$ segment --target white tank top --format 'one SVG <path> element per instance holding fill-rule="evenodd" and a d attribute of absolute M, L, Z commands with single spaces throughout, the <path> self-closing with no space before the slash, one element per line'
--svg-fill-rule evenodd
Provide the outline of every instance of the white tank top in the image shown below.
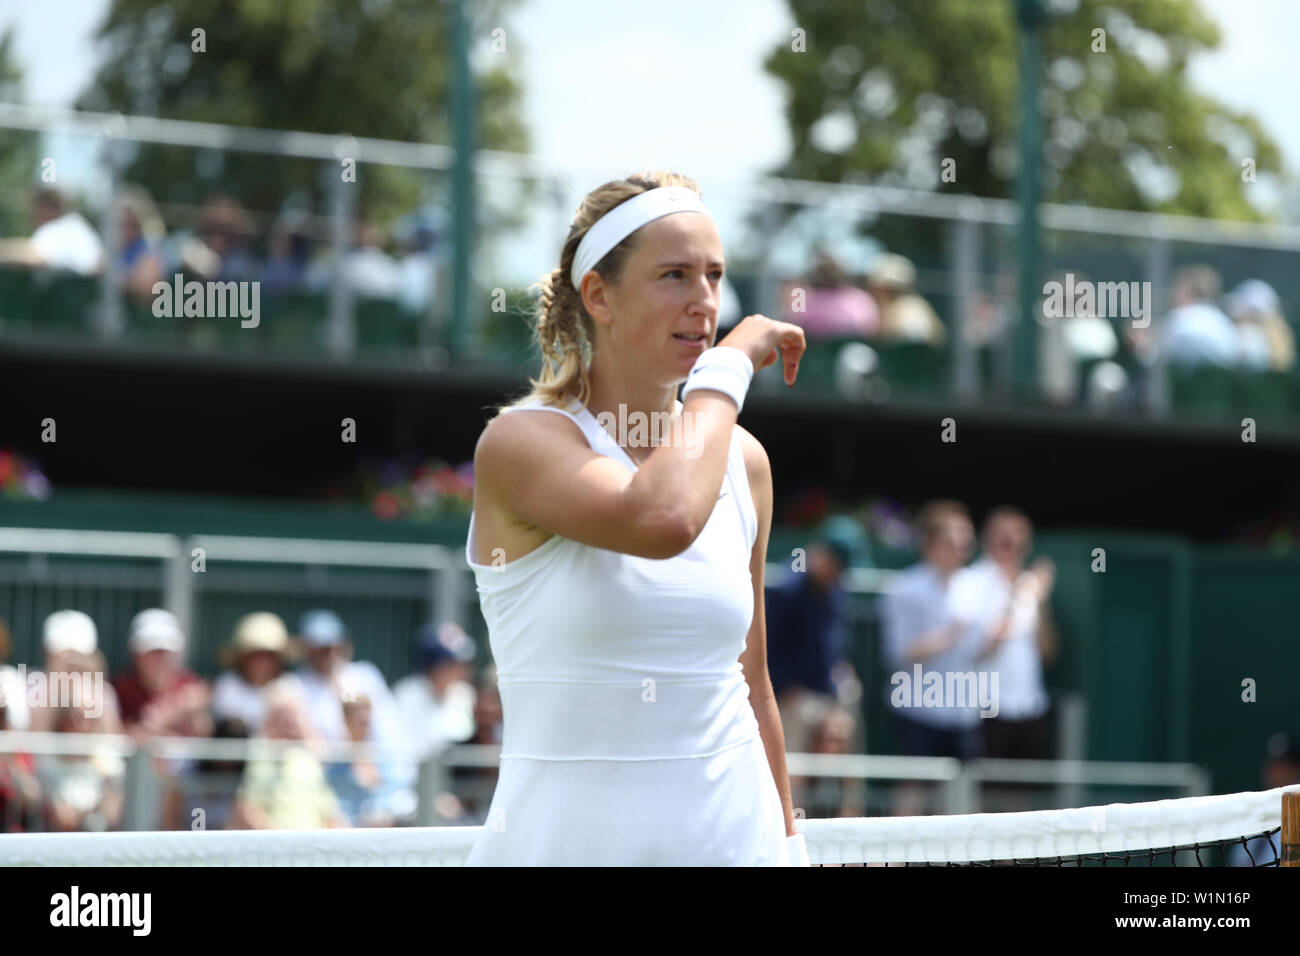
<path fill-rule="evenodd" d="M 590 546 L 556 535 L 523 557 L 496 567 L 475 563 L 472 514 L 465 554 L 474 575 L 498 675 L 503 714 L 502 758 L 644 760 L 704 756 L 751 740 L 759 734 L 740 661 L 755 608 L 749 564 L 758 526 L 738 433 L 733 431 L 721 494 L 706 525 L 690 548 L 670 560 L 647 559 Z M 635 471 L 637 467 L 586 408 L 573 402 L 567 411 L 535 402 L 510 411 L 536 410 L 565 415 L 578 425 L 592 448 Z"/>

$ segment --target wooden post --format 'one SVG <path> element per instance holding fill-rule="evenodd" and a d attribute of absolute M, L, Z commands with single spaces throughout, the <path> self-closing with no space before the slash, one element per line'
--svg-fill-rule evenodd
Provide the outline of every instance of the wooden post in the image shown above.
<path fill-rule="evenodd" d="M 1281 839 L 1281 853 L 1280 866 L 1300 868 L 1300 790 L 1292 790 L 1282 794 Z"/>

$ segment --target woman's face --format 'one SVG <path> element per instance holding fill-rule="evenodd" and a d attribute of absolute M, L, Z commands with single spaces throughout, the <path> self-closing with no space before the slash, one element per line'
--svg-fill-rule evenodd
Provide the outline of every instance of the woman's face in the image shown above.
<path fill-rule="evenodd" d="M 273 651 L 256 651 L 245 654 L 240 660 L 239 665 L 245 680 L 253 686 L 263 686 L 279 675 L 281 669 L 279 657 Z"/>
<path fill-rule="evenodd" d="M 711 217 L 694 213 L 681 213 L 664 216 L 640 228 L 618 284 L 591 281 L 588 309 L 597 325 L 597 353 L 609 356 L 622 368 L 656 386 L 669 386 L 685 380 L 699 355 L 712 345 L 717 326 L 724 261 L 721 239 Z M 703 334 L 695 343 L 673 336 Z"/>

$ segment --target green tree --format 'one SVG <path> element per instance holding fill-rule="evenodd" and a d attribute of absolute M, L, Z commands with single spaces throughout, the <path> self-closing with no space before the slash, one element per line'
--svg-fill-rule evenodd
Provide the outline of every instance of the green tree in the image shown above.
<path fill-rule="evenodd" d="M 187 0 L 184 4 L 146 0 L 115 0 L 97 34 L 103 59 L 91 84 L 78 100 L 78 108 L 183 120 L 443 144 L 451 144 L 451 32 L 449 3 L 412 0 Z M 255 210 L 272 213 L 287 196 L 298 195 L 319 212 L 326 208 L 324 176 L 339 176 L 337 164 L 166 146 L 140 147 L 126 170 L 126 179 L 147 185 L 157 200 L 172 204 L 196 204 L 215 192 L 233 194 Z M 524 151 L 527 147 L 516 58 L 499 56 L 490 69 L 476 71 L 478 145 L 483 148 Z M 429 177 L 363 162 L 358 169 L 361 214 L 381 221 L 410 207 L 428 191 Z M 517 0 L 491 0 L 467 5 L 473 42 L 483 41 Z"/>
<path fill-rule="evenodd" d="M 0 237 L 26 235 L 30 230 L 28 211 L 30 187 L 39 181 L 37 136 L 29 132 L 5 130 L 0 136 Z M 0 101 L 14 103 L 22 101 L 22 71 L 12 52 L 14 37 L 13 29 L 9 28 L 0 37 Z"/>
<path fill-rule="evenodd" d="M 764 66 L 788 88 L 788 119 L 795 148 L 778 174 L 825 181 L 864 179 L 878 183 L 994 197 L 1012 197 L 1018 157 L 1018 33 L 1010 0 L 789 0 L 794 24 L 805 33 L 805 53 L 786 42 L 769 55 Z M 1253 159 L 1256 175 L 1281 172 L 1280 150 L 1252 115 L 1231 109 L 1191 88 L 1186 69 L 1191 55 L 1218 46 L 1220 31 L 1193 0 L 1077 0 L 1072 10 L 1049 20 L 1043 35 L 1043 186 L 1045 201 L 1242 220 L 1269 219 L 1248 201 L 1249 185 L 1242 180 L 1242 159 Z M 941 180 L 942 160 L 955 160 L 955 182 Z M 1095 51 L 1099 29 L 1104 31 L 1105 52 Z"/>

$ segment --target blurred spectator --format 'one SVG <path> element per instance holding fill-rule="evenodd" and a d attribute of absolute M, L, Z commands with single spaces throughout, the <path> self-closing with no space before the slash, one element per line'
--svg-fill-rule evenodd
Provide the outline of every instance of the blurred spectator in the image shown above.
<path fill-rule="evenodd" d="M 87 276 L 97 274 L 103 268 L 105 257 L 103 244 L 97 232 L 79 213 L 72 209 L 63 193 L 56 189 L 43 187 L 35 190 L 31 204 L 31 214 L 35 229 L 29 239 L 0 240 L 0 263 L 15 263 L 29 267 L 68 271 Z"/>
<path fill-rule="evenodd" d="M 326 741 L 341 742 L 350 739 L 344 720 L 343 709 L 347 693 L 360 693 L 371 703 L 373 713 L 367 721 L 372 741 L 398 752 L 405 750 L 406 734 L 396 701 L 379 669 L 371 662 L 351 660 L 352 645 L 343 621 L 332 611 L 320 609 L 307 612 L 301 619 L 298 638 L 306 651 L 306 665 L 299 672 L 303 687 L 308 716 L 315 731 Z"/>
<path fill-rule="evenodd" d="M 1046 396 L 1062 404 L 1071 404 L 1085 396 L 1080 381 L 1080 369 L 1101 360 L 1113 358 L 1119 351 L 1119 340 L 1110 322 L 1096 314 L 1096 309 L 1086 301 L 1075 301 L 1068 310 L 1072 315 L 1054 317 L 1042 316 L 1039 338 L 1039 385 Z M 1091 281 L 1084 273 L 1074 273 L 1070 289 Z M 1054 277 L 1064 288 L 1067 283 L 1066 276 Z"/>
<path fill-rule="evenodd" d="M 400 278 L 398 300 L 404 309 L 413 314 L 424 315 L 429 312 L 436 293 L 437 273 L 439 264 L 438 245 L 438 235 L 432 219 L 423 215 L 417 215 L 404 225 L 400 244 L 403 250 L 399 265 Z"/>
<path fill-rule="evenodd" d="M 91 745 L 85 753 L 41 756 L 35 763 L 46 801 L 46 820 L 48 828 L 55 831 L 102 831 L 116 828 L 120 824 L 124 806 L 125 762 L 117 747 L 106 742 L 103 746 Z M 50 708 L 51 730 L 57 733 L 89 735 L 118 733 L 116 719 L 100 696 L 110 689 L 100 681 L 84 681 L 79 702 Z M 103 662 L 88 655 L 79 666 L 86 672 L 96 669 L 102 675 Z M 63 657 L 63 663 L 71 669 L 77 667 L 74 654 Z"/>
<path fill-rule="evenodd" d="M 452 774 L 460 799 L 450 794 L 439 795 L 435 806 L 447 825 L 483 825 L 496 784 L 497 770 L 493 767 L 463 767 L 454 767 Z M 469 744 L 498 747 L 502 744 L 503 717 L 495 667 L 489 663 L 482 669 L 477 680 L 473 714 L 475 729 Z"/>
<path fill-rule="evenodd" d="M 1173 275 L 1171 292 L 1172 308 L 1162 323 L 1157 346 L 1170 364 L 1184 366 L 1210 365 L 1225 368 L 1235 367 L 1240 359 L 1240 339 L 1232 320 L 1214 303 L 1220 292 L 1219 274 L 1209 266 L 1198 265 L 1181 268 Z M 1140 338 L 1141 346 L 1149 353 L 1152 346 Z"/>
<path fill-rule="evenodd" d="M 1279 732 L 1270 737 L 1265 746 L 1265 760 L 1261 773 L 1263 788 L 1269 790 L 1300 785 L 1300 736 L 1284 732 Z M 1281 855 L 1280 836 L 1275 834 L 1271 837 L 1261 836 L 1231 847 L 1226 855 L 1226 865 L 1237 867 L 1253 866 L 1278 861 Z"/>
<path fill-rule="evenodd" d="M 28 729 L 30 721 L 27 704 L 27 690 L 22 672 L 8 664 L 12 648 L 11 635 L 6 623 L 0 618 L 0 704 L 6 707 L 7 728 L 15 731 Z"/>
<path fill-rule="evenodd" d="M 268 240 L 268 256 L 262 278 L 264 290 L 268 295 L 284 294 L 301 291 L 306 288 L 307 277 L 311 262 L 312 242 L 309 217 L 301 213 L 286 213 L 274 226 Z"/>
<path fill-rule="evenodd" d="M 223 653 L 232 667 L 218 676 L 213 689 L 212 710 L 214 719 L 237 718 L 254 734 L 261 730 L 267 714 L 266 688 L 282 674 L 292 655 L 289 636 L 281 617 L 269 612 L 255 612 L 240 619 L 235 626 L 232 640 Z M 297 676 L 285 675 L 296 682 Z"/>
<path fill-rule="evenodd" d="M 120 709 L 115 691 L 106 681 L 106 665 L 98 649 L 97 629 L 89 616 L 77 610 L 60 610 L 49 615 L 43 625 L 44 670 L 28 676 L 29 729 L 38 732 L 53 731 L 60 717 L 59 708 L 68 707 L 87 711 L 97 723 L 96 732 L 115 734 L 122 732 Z"/>
<path fill-rule="evenodd" d="M 836 818 L 865 816 L 865 782 L 856 778 L 821 777 L 791 777 L 791 784 L 795 805 L 803 808 L 809 818 Z M 858 752 L 857 739 L 858 722 L 852 709 L 823 700 L 817 704 L 818 713 L 809 715 L 812 728 L 807 752 L 816 754 L 845 755 Z"/>
<path fill-rule="evenodd" d="M 327 772 L 327 777 L 351 825 L 367 827 L 391 826 L 410 821 L 415 815 L 416 797 L 407 774 L 382 747 L 376 747 L 371 757 L 331 763 Z M 363 691 L 348 689 L 343 704 L 343 717 L 350 743 L 365 744 L 372 741 L 372 701 Z"/>
<path fill-rule="evenodd" d="M 803 327 L 809 339 L 821 339 L 851 337 L 869 338 L 877 332 L 880 320 L 876 303 L 868 293 L 852 284 L 847 274 L 826 250 L 818 249 L 816 264 L 803 283 L 786 283 L 786 311 L 785 320 Z M 801 304 L 797 298 L 800 293 L 803 299 Z"/>
<path fill-rule="evenodd" d="M 912 262 L 901 255 L 883 254 L 874 259 L 869 273 L 867 287 L 880 309 L 880 337 L 887 341 L 923 342 L 937 346 L 943 344 L 946 338 L 946 330 L 934 310 L 927 301 L 914 292 L 916 270 Z"/>
<path fill-rule="evenodd" d="M 242 759 L 204 759 L 197 762 L 196 773 L 181 778 L 181 804 L 186 814 L 185 818 L 172 821 L 172 827 L 215 830 L 233 828 L 235 823 L 234 810 L 237 790 L 246 768 L 246 761 Z M 216 722 L 212 736 L 214 740 L 248 740 L 248 728 L 239 719 L 227 718 Z"/>
<path fill-rule="evenodd" d="M 1040 558 L 1029 571 L 1024 566 L 1032 545 L 1032 526 L 1027 516 L 1012 507 L 996 508 L 985 521 L 982 539 L 983 555 L 971 566 L 957 573 L 953 582 L 953 613 L 976 629 L 978 671 L 997 674 L 997 716 L 980 719 L 983 756 L 995 759 L 1050 759 L 1053 749 L 1049 712 L 1050 702 L 1044 685 L 1043 667 L 1056 659 L 1058 641 L 1049 603 L 1054 581 L 1054 567 L 1050 559 Z M 1011 800 L 1020 788 L 1007 784 L 998 784 L 999 799 Z"/>
<path fill-rule="evenodd" d="M 249 240 L 255 232 L 250 218 L 239 202 L 227 197 L 214 197 L 207 202 L 201 214 L 199 235 L 204 249 L 189 252 L 190 266 L 205 279 L 212 281 L 250 281 L 258 278 L 259 268 L 248 246 Z"/>
<path fill-rule="evenodd" d="M 353 248 L 345 251 L 339 261 L 325 261 L 315 264 L 309 272 L 308 280 L 314 289 L 328 288 L 336 272 L 340 271 L 354 293 L 362 298 L 396 299 L 403 289 L 402 270 L 397 261 L 384 250 L 384 234 L 375 224 L 365 221 L 357 221 L 355 228 Z"/>
<path fill-rule="evenodd" d="M 126 185 L 117 196 L 118 209 L 119 247 L 113 269 L 117 283 L 128 295 L 141 302 L 151 301 L 153 297 L 153 286 L 163 278 L 166 235 L 166 229 L 155 205 L 147 193 L 138 187 Z"/>
<path fill-rule="evenodd" d="M 185 637 L 175 616 L 166 610 L 155 608 L 142 611 L 131 621 L 128 646 L 133 662 L 133 669 L 117 677 L 113 682 L 119 701 L 122 719 L 128 732 L 139 738 L 158 736 L 209 736 L 213 727 L 208 711 L 210 696 L 206 683 L 184 666 Z"/>
<path fill-rule="evenodd" d="M 1236 325 L 1242 348 L 1242 364 L 1248 368 L 1257 370 L 1288 371 L 1295 365 L 1295 349 L 1294 336 L 1282 313 L 1280 300 L 1271 286 L 1259 279 L 1246 279 L 1224 298 L 1228 313 Z"/>
<path fill-rule="evenodd" d="M 0 833 L 24 832 L 35 822 L 39 821 L 42 804 L 41 788 L 36 773 L 36 765 L 32 755 L 24 752 L 0 749 Z M 9 686 L 0 685 L 0 733 L 11 730 L 21 730 L 10 724 L 9 717 L 14 700 L 21 701 L 23 694 L 21 688 L 15 696 Z"/>
<path fill-rule="evenodd" d="M 899 747 L 903 754 L 914 756 L 943 756 L 966 760 L 980 756 L 978 703 L 943 699 L 915 705 L 914 685 L 919 664 L 923 688 L 937 680 L 939 687 L 947 687 L 946 675 L 974 672 L 975 652 L 970 631 L 952 612 L 953 579 L 969 558 L 974 541 L 973 527 L 966 507 L 957 501 L 937 500 L 923 506 L 918 516 L 922 561 L 898 573 L 882 603 L 883 653 L 885 667 L 893 675 L 884 693 L 894 717 Z M 895 811 L 907 816 L 918 811 L 922 790 L 915 786 L 901 785 Z"/>
<path fill-rule="evenodd" d="M 851 567 L 865 537 L 856 521 L 844 515 L 841 520 L 828 520 L 819 532 L 819 539 L 808 549 L 806 570 L 796 570 L 777 586 L 768 588 L 765 594 L 768 668 L 781 715 L 788 751 L 806 752 L 813 728 L 803 703 L 810 697 L 828 704 L 835 701 L 850 702 L 861 690 L 847 655 L 848 596 L 840 583 L 846 569 Z"/>
<path fill-rule="evenodd" d="M 720 281 L 720 299 L 715 342 L 719 340 L 742 319 L 742 305 L 733 285 L 725 272 Z"/>
<path fill-rule="evenodd" d="M 237 796 L 232 820 L 235 828 L 301 830 L 348 827 L 348 823 L 337 798 L 327 782 L 325 769 L 311 746 L 317 741 L 307 718 L 301 683 L 288 675 L 269 684 L 266 690 L 266 719 L 262 733 L 254 737 L 250 747 L 250 758 Z M 293 744 L 285 749 L 273 745 L 279 741 Z"/>
<path fill-rule="evenodd" d="M 476 692 L 470 681 L 476 653 L 475 643 L 457 623 L 448 621 L 439 625 L 427 624 L 417 633 L 415 645 L 415 672 L 397 682 L 394 689 L 397 705 L 416 756 L 422 759 L 451 745 L 465 742 L 474 736 Z"/>

